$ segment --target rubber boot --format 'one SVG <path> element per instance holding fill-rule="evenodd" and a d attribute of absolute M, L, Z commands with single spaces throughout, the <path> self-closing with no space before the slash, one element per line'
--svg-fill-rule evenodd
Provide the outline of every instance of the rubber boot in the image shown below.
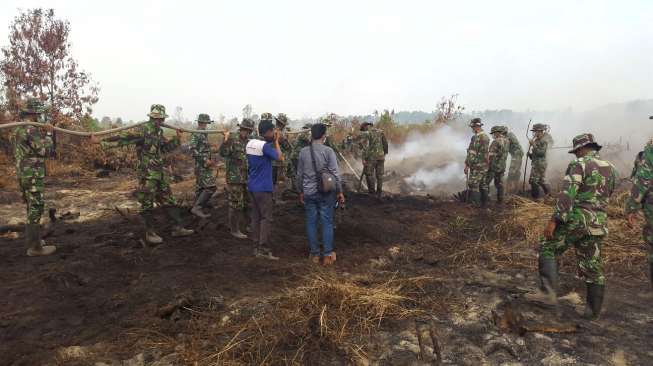
<path fill-rule="evenodd" d="M 479 204 L 480 202 L 480 193 L 479 191 L 469 190 L 468 194 L 469 198 L 468 202 L 474 204 Z"/>
<path fill-rule="evenodd" d="M 383 188 L 383 181 L 382 179 L 378 179 L 376 183 L 377 189 L 376 187 L 376 192 L 377 198 L 381 199 L 382 198 Z"/>
<path fill-rule="evenodd" d="M 228 216 L 230 231 L 231 235 L 239 239 L 247 239 L 247 235 L 243 234 L 240 230 L 240 220 L 242 216 L 240 213 L 236 212 L 233 208 L 229 208 L 228 212 Z"/>
<path fill-rule="evenodd" d="M 45 256 L 53 254 L 56 250 L 56 246 L 50 245 L 44 245 L 44 241 L 40 239 L 40 224 L 27 224 L 25 230 L 25 234 L 27 246 L 27 256 Z"/>
<path fill-rule="evenodd" d="M 558 290 L 558 274 L 557 263 L 555 259 L 551 258 L 544 258 L 540 256 L 538 259 L 538 266 L 540 278 L 540 288 L 543 292 L 547 293 L 551 293 L 555 296 Z"/>
<path fill-rule="evenodd" d="M 604 292 L 605 286 L 592 283 L 587 283 L 587 304 L 584 316 L 585 319 L 592 320 L 597 320 L 599 317 L 601 312 L 604 296 Z"/>
<path fill-rule="evenodd" d="M 203 207 L 207 204 L 211 197 L 212 193 L 207 190 L 202 190 L 198 196 L 193 206 L 190 211 L 192 214 L 202 219 L 208 219 L 211 215 L 203 212 Z"/>
<path fill-rule="evenodd" d="M 545 196 L 549 196 L 550 194 L 550 186 L 547 184 L 542 184 L 541 187 L 543 192 Z"/>
<path fill-rule="evenodd" d="M 183 228 L 181 225 L 182 222 L 180 209 L 176 206 L 168 207 L 167 211 L 170 218 L 172 218 L 175 223 L 171 236 L 176 237 L 182 237 L 191 235 L 195 232 L 192 230 Z"/>
<path fill-rule="evenodd" d="M 483 208 L 487 208 L 489 198 L 488 194 L 488 190 L 485 189 L 481 189 L 480 192 L 480 207 Z"/>
<path fill-rule="evenodd" d="M 497 201 L 499 204 L 503 204 L 504 200 L 504 188 L 502 187 L 497 187 Z"/>
<path fill-rule="evenodd" d="M 368 193 L 371 195 L 375 194 L 376 190 L 375 189 L 375 183 L 376 183 L 374 179 L 366 175 L 366 177 L 365 177 L 368 188 Z"/>
<path fill-rule="evenodd" d="M 540 194 L 539 185 L 535 184 L 531 184 L 531 195 L 534 200 L 536 200 L 540 198 Z"/>

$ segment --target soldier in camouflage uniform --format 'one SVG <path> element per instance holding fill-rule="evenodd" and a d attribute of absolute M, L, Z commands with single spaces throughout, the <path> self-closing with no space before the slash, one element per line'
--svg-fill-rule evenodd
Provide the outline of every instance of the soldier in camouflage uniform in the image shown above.
<path fill-rule="evenodd" d="M 103 142 L 104 147 L 117 147 L 131 145 L 135 145 L 138 159 L 137 174 L 139 181 L 138 200 L 141 206 L 140 212 L 145 228 L 145 240 L 150 243 L 155 244 L 163 243 L 163 239 L 156 233 L 153 227 L 153 219 L 152 212 L 156 202 L 166 208 L 167 215 L 175 222 L 172 233 L 173 237 L 187 236 L 193 234 L 193 230 L 186 229 L 182 227 L 181 211 L 170 187 L 170 177 L 168 172 L 165 168 L 163 154 L 170 152 L 179 147 L 181 131 L 177 130 L 177 136 L 169 140 L 165 138 L 161 126 L 167 116 L 164 105 L 153 104 L 149 114 L 149 122 L 140 127 L 136 133 L 125 133 L 115 138 L 110 138 Z"/>
<path fill-rule="evenodd" d="M 273 183 L 274 187 L 273 196 L 273 201 L 279 204 L 283 204 L 284 202 L 282 198 L 287 186 L 288 177 L 293 175 L 288 175 L 290 169 L 292 169 L 290 164 L 286 160 L 282 161 L 272 161 L 273 173 Z M 280 112 L 277 117 L 274 118 L 276 122 L 276 126 L 280 133 L 279 145 L 284 156 L 292 156 L 292 147 L 285 133 L 285 128 L 288 122 L 287 116 Z M 269 117 L 272 116 L 268 113 Z"/>
<path fill-rule="evenodd" d="M 51 130 L 53 126 L 44 124 L 42 128 L 31 126 L 16 128 L 12 137 L 18 182 L 27 211 L 27 221 L 25 229 L 25 234 L 28 256 L 43 256 L 53 254 L 56 250 L 56 246 L 46 244 L 41 238 L 41 229 L 40 220 L 44 210 L 44 194 L 45 162 L 52 146 L 52 134 L 45 129 Z M 36 98 L 29 98 L 21 110 L 21 120 L 27 122 L 41 122 L 39 118 L 45 109 L 40 100 Z"/>
<path fill-rule="evenodd" d="M 482 130 L 483 123 L 480 118 L 473 118 L 469 125 L 474 132 L 467 150 L 467 156 L 465 162 L 465 167 L 464 171 L 467 176 L 467 188 L 470 202 L 480 203 L 481 207 L 486 207 L 488 200 L 488 181 L 486 177 L 488 171 L 490 138 Z"/>
<path fill-rule="evenodd" d="M 610 162 L 601 159 L 598 152 L 602 147 L 595 142 L 593 134 L 582 134 L 574 137 L 572 153 L 578 157 L 570 163 L 567 169 L 562 189 L 557 198 L 553 215 L 546 227 L 540 243 L 538 263 L 542 290 L 554 296 L 558 287 L 557 259 L 571 246 L 575 247 L 578 264 L 578 275 L 587 284 L 587 303 L 586 318 L 594 319 L 599 316 L 603 301 L 605 281 L 602 264 L 601 247 L 602 241 L 608 233 L 606 208 L 609 198 L 616 188 L 617 176 L 616 170 Z"/>
<path fill-rule="evenodd" d="M 633 184 L 630 194 L 626 201 L 625 208 L 625 212 L 627 216 L 629 225 L 634 228 L 636 224 L 636 214 L 641 210 L 644 212 L 645 222 L 643 229 L 643 239 L 649 246 L 649 253 L 648 258 L 651 283 L 653 288 L 653 187 L 653 139 L 646 144 L 643 151 L 638 154 L 632 174 Z"/>
<path fill-rule="evenodd" d="M 246 153 L 246 146 L 254 129 L 255 124 L 253 120 L 245 118 L 239 126 L 239 132 L 237 137 L 230 137 L 230 133 L 226 131 L 224 140 L 219 150 L 220 155 L 225 159 L 225 165 L 228 200 L 229 200 L 229 210 L 228 212 L 230 231 L 233 236 L 240 239 L 246 239 L 248 236 L 241 232 L 241 223 L 245 222 L 247 216 L 248 202 L 249 195 L 247 190 L 248 172 L 248 167 Z"/>
<path fill-rule="evenodd" d="M 535 124 L 531 130 L 534 134 L 534 138 L 529 141 L 531 149 L 528 155 L 532 162 L 531 172 L 529 180 L 529 184 L 531 185 L 531 194 L 534 199 L 538 199 L 540 196 L 540 187 L 546 196 L 551 192 L 549 186 L 546 182 L 547 156 L 548 150 L 552 141 L 550 135 L 546 132 L 547 126 L 543 124 Z"/>
<path fill-rule="evenodd" d="M 522 148 L 515 134 L 506 127 L 505 131 L 505 135 L 509 142 L 510 163 L 507 180 L 508 190 L 511 191 L 516 191 L 521 178 L 522 171 L 522 161 L 524 153 Z"/>
<path fill-rule="evenodd" d="M 503 179 L 506 168 L 506 163 L 509 151 L 509 142 L 504 134 L 507 129 L 502 126 L 493 126 L 490 133 L 493 137 L 493 140 L 489 148 L 489 168 L 486 180 L 487 180 L 486 186 L 489 187 L 489 185 L 493 180 L 497 193 L 497 199 L 498 203 L 503 203 L 504 197 L 504 192 Z"/>
<path fill-rule="evenodd" d="M 299 190 L 296 184 L 296 175 L 299 157 L 299 154 L 302 148 L 311 145 L 311 130 L 312 124 L 305 124 L 302 128 L 302 132 L 297 135 L 294 142 L 292 144 L 292 152 L 290 156 L 292 170 L 294 174 L 290 175 L 292 182 L 292 186 L 295 191 L 299 191 Z"/>
<path fill-rule="evenodd" d="M 361 152 L 363 163 L 363 174 L 365 175 L 369 194 L 376 194 L 378 198 L 381 198 L 383 190 L 384 167 L 385 157 L 388 153 L 388 143 L 383 131 L 373 127 L 373 123 L 369 122 L 363 122 L 360 128 L 361 132 Z"/>
<path fill-rule="evenodd" d="M 196 200 L 190 212 L 195 215 L 204 219 L 210 217 L 210 214 L 203 213 L 203 209 L 207 206 L 210 199 L 216 189 L 216 179 L 211 168 L 215 165 L 211 157 L 212 148 L 208 140 L 208 134 L 202 133 L 196 133 L 192 135 L 189 145 L 195 163 L 196 191 Z M 197 121 L 199 130 L 206 130 L 208 124 L 213 123 L 208 114 L 199 114 Z"/>

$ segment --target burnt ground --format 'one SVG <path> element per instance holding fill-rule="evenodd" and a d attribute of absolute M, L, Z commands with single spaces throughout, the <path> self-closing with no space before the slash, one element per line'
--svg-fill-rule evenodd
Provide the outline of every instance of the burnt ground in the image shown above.
<path fill-rule="evenodd" d="M 228 234 L 224 194 L 217 197 L 211 218 L 205 226 L 187 215 L 188 225 L 201 229 L 197 235 L 173 240 L 167 227 L 161 230 L 165 243 L 156 247 L 145 247 L 139 242 L 140 230 L 132 191 L 136 183 L 123 175 L 100 179 L 93 178 L 49 179 L 47 201 L 61 213 L 73 213 L 58 223 L 46 240 L 58 246 L 57 254 L 43 258 L 27 258 L 21 235 L 7 232 L 0 237 L 0 309 L 0 365 L 103 365 L 135 365 L 192 364 L 183 350 L 166 348 L 151 342 L 144 344 L 143 338 L 179 339 L 192 334 L 194 311 L 214 311 L 220 316 L 247 299 L 271 298 L 302 284 L 309 275 L 325 271 L 307 263 L 307 245 L 304 234 L 302 208 L 292 200 L 276 208 L 273 248 L 281 260 L 276 262 L 253 258 L 250 241 L 234 239 Z M 483 365 L 653 365 L 653 317 L 651 289 L 644 275 L 644 264 L 622 275 L 619 268 L 608 268 L 609 282 L 604 314 L 600 321 L 590 322 L 580 319 L 584 298 L 584 285 L 574 278 L 571 256 L 562 268 L 562 296 L 557 317 L 552 309 L 526 296 L 536 288 L 535 255 L 531 245 L 517 239 L 502 242 L 495 229 L 509 210 L 496 208 L 480 213 L 467 206 L 427 197 L 390 196 L 380 202 L 365 195 L 350 193 L 346 210 L 339 212 L 336 234 L 337 266 L 325 270 L 336 277 L 366 276 L 373 278 L 429 276 L 412 304 L 422 309 L 421 319 L 436 329 L 438 347 L 426 346 L 427 354 L 439 347 L 444 364 Z M 419 347 L 413 318 L 384 322 L 375 334 L 371 334 L 362 364 L 395 365 L 421 364 L 430 358 Z M 11 190 L 0 191 L 1 224 L 18 224 L 24 209 L 19 196 Z M 186 203 L 193 191 L 191 180 L 174 185 L 173 189 Z M 335 356 L 319 361 L 300 361 L 304 364 L 353 364 L 344 356 Z M 189 305 L 162 315 L 162 308 L 181 299 L 191 299 Z M 173 351 L 177 353 L 168 364 L 157 359 Z M 119 215 L 112 207 L 120 206 L 127 215 Z M 498 243 L 497 247 L 481 245 L 486 240 Z M 159 212 L 161 227 L 165 227 L 164 216 Z"/>

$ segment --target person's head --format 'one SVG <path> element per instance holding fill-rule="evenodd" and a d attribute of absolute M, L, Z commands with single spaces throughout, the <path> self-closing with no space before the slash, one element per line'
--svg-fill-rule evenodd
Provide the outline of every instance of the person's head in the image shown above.
<path fill-rule="evenodd" d="M 318 124 L 314 124 L 311 128 L 311 136 L 313 140 L 322 140 L 326 137 L 327 127 L 325 124 L 321 123 L 316 123 Z"/>
<path fill-rule="evenodd" d="M 197 117 L 198 129 L 203 130 L 205 130 L 210 123 L 214 123 L 213 122 L 208 114 L 199 114 L 198 119 Z"/>
<path fill-rule="evenodd" d="M 255 125 L 254 121 L 248 118 L 245 118 L 239 125 L 239 135 L 241 139 L 244 139 L 249 137 L 254 130 Z"/>
<path fill-rule="evenodd" d="M 21 108 L 20 113 L 21 117 L 32 122 L 39 122 L 39 118 L 41 114 L 45 112 L 45 107 L 41 100 L 37 98 L 28 98 L 25 102 Z"/>
<path fill-rule="evenodd" d="M 534 136 L 538 138 L 542 137 L 546 131 L 547 125 L 538 123 L 533 126 L 531 130 L 532 131 Z"/>
<path fill-rule="evenodd" d="M 482 129 L 483 124 L 480 118 L 474 118 L 470 121 L 469 125 L 472 130 L 476 133 L 480 132 Z"/>
<path fill-rule="evenodd" d="M 372 127 L 373 125 L 373 123 L 372 122 L 364 121 L 360 126 L 360 131 L 367 131 L 371 125 Z"/>
<path fill-rule="evenodd" d="M 153 104 L 150 109 L 150 113 L 147 115 L 150 117 L 150 121 L 151 121 L 158 127 L 162 126 L 161 125 L 168 116 L 166 113 L 165 107 L 163 105 L 157 104 Z"/>
<path fill-rule="evenodd" d="M 281 130 L 282 130 L 287 126 L 288 120 L 287 116 L 283 113 L 279 113 L 275 118 L 276 122 L 276 126 Z"/>
<path fill-rule="evenodd" d="M 503 130 L 501 126 L 493 126 L 490 132 L 494 139 L 496 139 L 503 135 Z"/>
<path fill-rule="evenodd" d="M 594 138 L 593 134 L 589 133 L 585 133 L 575 137 L 573 140 L 573 146 L 569 153 L 575 154 L 577 158 L 585 157 L 588 153 L 601 150 L 602 146 L 597 143 Z"/>
<path fill-rule="evenodd" d="M 260 121 L 258 127 L 259 136 L 260 136 L 266 140 L 264 141 L 266 141 L 270 142 L 274 140 L 274 133 L 275 127 L 272 121 L 267 119 Z"/>

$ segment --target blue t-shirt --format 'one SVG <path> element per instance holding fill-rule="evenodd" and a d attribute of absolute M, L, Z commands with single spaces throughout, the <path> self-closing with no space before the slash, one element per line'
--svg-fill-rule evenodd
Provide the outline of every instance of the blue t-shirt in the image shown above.
<path fill-rule="evenodd" d="M 273 192 L 272 161 L 279 160 L 279 155 L 271 142 L 267 142 L 260 140 L 250 140 L 246 146 L 246 151 L 248 162 L 248 190 L 251 192 Z"/>

